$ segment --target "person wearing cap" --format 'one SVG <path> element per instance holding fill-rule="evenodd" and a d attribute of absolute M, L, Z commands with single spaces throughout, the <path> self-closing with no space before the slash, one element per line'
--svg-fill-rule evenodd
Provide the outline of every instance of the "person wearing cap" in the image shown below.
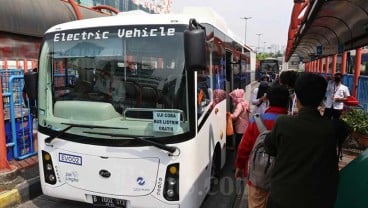
<path fill-rule="evenodd" d="M 342 79 L 343 75 L 340 73 L 335 73 L 334 76 L 333 80 L 328 83 L 326 95 L 325 106 L 324 117 L 328 119 L 336 119 L 340 118 L 342 111 L 344 107 L 344 101 L 346 101 L 348 96 L 350 96 L 350 93 L 348 87 L 342 84 Z"/>

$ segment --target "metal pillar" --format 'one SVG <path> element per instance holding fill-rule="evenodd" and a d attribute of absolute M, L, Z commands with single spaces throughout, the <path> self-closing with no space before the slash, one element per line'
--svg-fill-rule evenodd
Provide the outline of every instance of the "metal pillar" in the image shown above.
<path fill-rule="evenodd" d="M 253 18 L 251 17 L 244 17 L 240 18 L 245 20 L 245 29 L 244 44 L 246 45 L 247 44 L 246 40 L 247 42 L 247 20 Z"/>
<path fill-rule="evenodd" d="M 356 49 L 355 62 L 354 79 L 353 84 L 352 95 L 355 97 L 357 97 L 358 81 L 360 75 L 361 65 L 362 49 L 363 48 L 358 48 Z"/>
<path fill-rule="evenodd" d="M 341 72 L 343 75 L 346 74 L 347 57 L 347 53 L 345 50 L 342 54 L 341 60 L 342 58 L 341 67 Z"/>
<path fill-rule="evenodd" d="M 325 74 L 327 77 L 327 75 L 329 71 L 329 57 L 328 55 L 325 59 Z"/>
<path fill-rule="evenodd" d="M 336 73 L 337 58 L 337 54 L 335 54 L 334 56 L 333 54 L 332 67 L 332 72 L 331 73 L 332 75 Z"/>

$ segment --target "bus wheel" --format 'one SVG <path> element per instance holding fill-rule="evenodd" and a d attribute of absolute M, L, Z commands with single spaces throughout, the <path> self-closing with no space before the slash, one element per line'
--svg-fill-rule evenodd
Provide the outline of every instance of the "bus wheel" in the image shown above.
<path fill-rule="evenodd" d="M 218 146 L 215 149 L 212 160 L 211 171 L 211 186 L 215 183 L 217 183 L 214 181 L 217 181 L 220 175 L 221 157 L 221 155 Z"/>

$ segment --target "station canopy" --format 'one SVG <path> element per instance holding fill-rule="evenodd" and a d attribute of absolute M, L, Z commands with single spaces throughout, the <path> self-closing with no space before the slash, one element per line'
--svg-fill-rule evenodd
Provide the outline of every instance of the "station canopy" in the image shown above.
<path fill-rule="evenodd" d="M 55 0 L 1 0 L 0 13 L 0 59 L 5 58 L 29 58 L 38 59 L 38 52 L 42 38 L 47 29 L 57 24 L 72 21 L 77 19 L 76 15 L 71 5 L 67 1 Z M 106 16 L 106 14 L 83 7 L 78 6 L 83 19 L 89 18 Z"/>
<path fill-rule="evenodd" d="M 285 56 L 287 61 L 293 54 L 301 57 L 305 62 L 312 59 L 341 53 L 344 51 L 358 48 L 368 44 L 368 0 L 294 0 L 294 6 L 291 18 L 288 37 L 288 42 Z"/>
<path fill-rule="evenodd" d="M 75 20 L 77 19 L 72 7 L 68 2 L 57 0 L 26 0 L 28 1 L 20 0 L 1 0 L 0 15 L 0 32 L 5 32 L 22 35 L 37 37 L 42 37 L 45 31 L 49 28 L 57 24 Z M 85 7 L 79 7 L 82 14 L 83 18 L 88 18 L 106 16 L 106 14 L 91 10 Z"/>

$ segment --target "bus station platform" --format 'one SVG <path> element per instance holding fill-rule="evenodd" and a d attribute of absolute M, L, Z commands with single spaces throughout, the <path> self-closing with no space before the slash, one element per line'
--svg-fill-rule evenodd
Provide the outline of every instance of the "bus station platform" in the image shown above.
<path fill-rule="evenodd" d="M 37 155 L 20 161 L 15 160 L 9 161 L 10 165 L 17 167 L 16 178 L 10 183 L 6 186 L 2 185 L 0 187 L 0 208 L 5 208 L 16 207 L 17 204 L 20 204 L 33 199 L 43 194 L 41 188 L 39 174 L 38 164 L 38 160 Z M 358 153 L 347 152 L 343 152 L 343 157 L 339 164 L 340 170 L 348 164 L 358 156 Z M 245 190 L 240 196 L 239 202 L 237 207 L 242 208 L 248 207 L 247 194 Z M 4 177 L 0 172 L 0 180 Z M 246 184 L 245 182 L 242 184 Z"/>
<path fill-rule="evenodd" d="M 358 154 L 357 153 L 347 152 L 343 151 L 343 155 L 342 159 L 339 163 L 339 169 L 341 170 L 343 168 L 358 156 Z M 239 204 L 238 208 L 247 208 L 248 206 L 247 193 L 245 188 L 244 191 L 242 194 Z M 244 184 L 246 184 L 245 182 Z"/>
<path fill-rule="evenodd" d="M 16 205 L 32 199 L 42 194 L 39 177 L 38 161 L 38 157 L 39 156 L 35 155 L 22 160 L 16 160 L 14 159 L 9 161 L 9 165 L 11 166 L 12 170 L 9 172 L 0 172 L 0 208 L 16 207 Z M 34 131 L 34 138 L 38 137 L 37 136 L 37 132 Z"/>

